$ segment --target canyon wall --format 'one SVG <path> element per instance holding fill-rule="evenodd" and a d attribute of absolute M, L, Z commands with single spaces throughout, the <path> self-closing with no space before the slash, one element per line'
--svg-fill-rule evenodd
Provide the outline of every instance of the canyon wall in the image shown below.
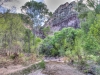
<path fill-rule="evenodd" d="M 44 26 L 47 27 L 48 27 L 49 25 L 50 29 L 51 34 L 62 29 L 63 28 L 71 27 L 75 28 L 75 29 L 80 27 L 79 24 L 78 14 L 75 9 L 76 4 L 74 0 L 73 2 L 70 3 L 66 2 L 66 3 L 59 6 L 55 11 L 50 19 L 46 22 Z"/>

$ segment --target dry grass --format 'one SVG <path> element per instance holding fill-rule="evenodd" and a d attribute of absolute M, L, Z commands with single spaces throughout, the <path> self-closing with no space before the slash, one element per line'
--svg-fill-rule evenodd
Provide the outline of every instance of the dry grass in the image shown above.
<path fill-rule="evenodd" d="M 9 74 L 7 73 L 16 72 L 18 70 L 25 68 L 25 67 L 30 65 L 31 64 L 35 63 L 37 60 L 37 59 L 36 55 L 31 54 L 29 55 L 25 54 L 21 54 L 15 59 L 11 59 L 11 57 L 9 56 L 4 56 L 0 55 L 0 75 L 4 75 L 5 73 Z"/>
<path fill-rule="evenodd" d="M 76 68 L 68 66 L 67 64 L 58 62 L 50 62 L 46 64 L 46 67 L 44 71 L 43 72 L 44 74 L 51 75 L 85 75 L 81 73 L 76 69 Z"/>
<path fill-rule="evenodd" d="M 8 66 L 13 65 L 19 65 L 17 64 L 21 65 L 25 65 L 33 63 L 37 61 L 37 59 L 36 55 L 31 54 L 28 56 L 25 54 L 21 54 L 23 55 L 20 55 L 16 58 L 15 59 L 11 59 L 11 57 L 9 56 L 4 56 L 0 55 L 0 68 L 6 67 L 5 68 Z"/>

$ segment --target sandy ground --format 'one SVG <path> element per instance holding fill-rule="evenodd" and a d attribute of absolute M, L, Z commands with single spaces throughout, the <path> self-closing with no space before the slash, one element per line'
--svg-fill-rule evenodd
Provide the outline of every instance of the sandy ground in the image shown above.
<path fill-rule="evenodd" d="M 48 75 L 41 72 L 44 70 L 41 69 L 34 72 L 34 71 L 31 73 L 27 75 Z"/>
<path fill-rule="evenodd" d="M 53 61 L 49 60 L 45 60 L 46 64 L 46 68 L 44 69 L 45 70 L 41 69 L 34 71 L 34 70 L 29 74 L 27 75 L 86 75 L 82 73 L 77 70 L 77 69 L 66 64 L 62 61 L 63 62 L 57 62 L 60 60 L 55 59 L 57 60 L 54 59 Z M 17 66 L 13 65 L 11 66 L 6 67 L 8 68 L 0 68 L 0 75 L 5 75 L 6 74 L 13 73 L 20 70 L 27 68 L 21 65 L 15 65 Z M 40 62 L 41 61 L 35 63 L 35 64 Z"/>
<path fill-rule="evenodd" d="M 77 69 L 70 66 L 64 63 L 58 62 L 49 62 L 47 63 L 46 64 L 46 68 L 43 70 L 38 70 L 29 74 L 30 75 L 86 75 L 82 73 L 77 70 Z"/>
<path fill-rule="evenodd" d="M 34 64 L 36 64 L 42 61 L 38 61 L 36 62 L 35 62 L 32 64 L 25 66 L 19 64 L 17 65 L 8 65 L 10 66 L 0 68 L 0 75 L 4 75 L 12 73 L 19 71 L 20 71 L 29 67 L 33 65 Z"/>
<path fill-rule="evenodd" d="M 18 71 L 24 69 L 25 67 L 21 65 L 15 65 L 17 66 L 13 65 L 11 66 L 6 67 L 8 68 L 0 68 L 0 75 L 4 75 Z"/>

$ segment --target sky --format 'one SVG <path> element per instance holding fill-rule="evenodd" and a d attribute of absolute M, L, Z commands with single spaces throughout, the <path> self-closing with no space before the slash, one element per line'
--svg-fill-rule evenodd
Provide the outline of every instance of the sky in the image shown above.
<path fill-rule="evenodd" d="M 36 0 L 34 1 L 40 2 L 44 2 L 47 6 L 50 11 L 53 12 L 62 4 L 64 4 L 64 3 L 73 1 L 75 0 Z M 17 10 L 17 12 L 21 12 L 20 9 L 20 7 L 24 5 L 26 2 L 31 1 L 29 0 L 9 0 L 12 2 L 6 2 L 2 5 L 7 8 L 11 8 L 12 6 L 16 6 Z M 0 0 L 3 1 L 5 0 Z M 1 1 L 0 3 L 2 3 Z"/>
<path fill-rule="evenodd" d="M 70 3 L 71 2 L 75 0 L 44 0 L 44 3 L 47 4 L 47 8 L 48 7 L 50 11 L 54 12 L 60 5 L 65 3 L 68 2 Z"/>

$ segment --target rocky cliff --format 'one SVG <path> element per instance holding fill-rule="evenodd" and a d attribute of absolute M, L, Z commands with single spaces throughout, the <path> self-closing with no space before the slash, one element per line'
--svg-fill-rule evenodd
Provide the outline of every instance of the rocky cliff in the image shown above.
<path fill-rule="evenodd" d="M 44 26 L 46 27 L 50 27 L 50 30 L 51 34 L 62 29 L 62 28 L 69 27 L 79 28 L 80 27 L 79 24 L 78 13 L 74 10 L 76 9 L 74 9 L 76 5 L 75 1 L 74 1 L 70 3 L 66 2 L 66 3 L 59 6 L 55 11 L 50 19 L 46 22 Z"/>

